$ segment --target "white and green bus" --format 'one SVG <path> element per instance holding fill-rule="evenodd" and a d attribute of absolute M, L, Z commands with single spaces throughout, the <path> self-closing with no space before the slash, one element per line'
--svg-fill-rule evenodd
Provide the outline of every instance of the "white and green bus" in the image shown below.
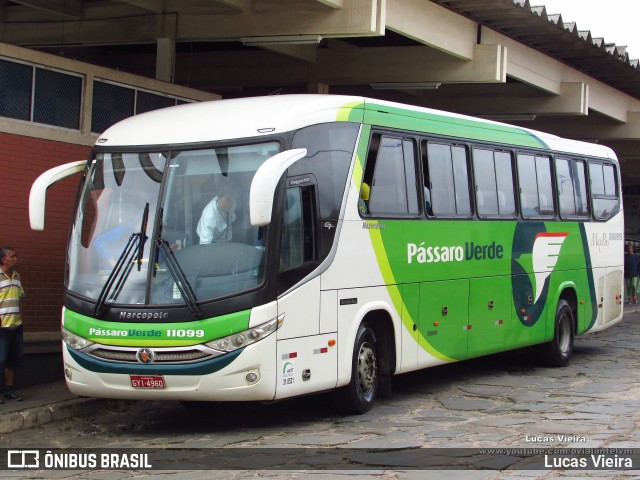
<path fill-rule="evenodd" d="M 69 388 L 76 395 L 128 399 L 165 399 L 191 401 L 269 401 L 334 389 L 338 407 L 355 414 L 369 411 L 378 395 L 389 395 L 391 376 L 441 364 L 536 345 L 543 363 L 561 367 L 569 361 L 576 335 L 606 329 L 622 319 L 623 265 L 623 219 L 619 165 L 612 150 L 604 146 L 573 141 L 519 127 L 434 110 L 359 97 L 323 95 L 287 95 L 188 104 L 133 116 L 111 127 L 99 137 L 89 161 L 70 163 L 43 173 L 33 186 L 30 199 L 31 228 L 43 229 L 46 187 L 71 173 L 83 171 L 68 244 L 62 329 L 64 370 Z M 202 225 L 215 219 L 223 236 L 202 235 Z"/>

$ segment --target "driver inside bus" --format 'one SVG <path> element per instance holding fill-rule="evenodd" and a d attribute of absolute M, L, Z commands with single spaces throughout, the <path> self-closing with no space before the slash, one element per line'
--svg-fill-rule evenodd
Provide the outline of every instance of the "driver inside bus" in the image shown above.
<path fill-rule="evenodd" d="M 235 208 L 236 209 L 235 195 L 230 185 L 223 185 L 219 190 L 217 195 L 204 208 L 197 226 L 196 231 L 200 239 L 200 244 L 216 243 L 223 242 L 230 242 L 232 238 L 232 224 L 236 218 Z"/>

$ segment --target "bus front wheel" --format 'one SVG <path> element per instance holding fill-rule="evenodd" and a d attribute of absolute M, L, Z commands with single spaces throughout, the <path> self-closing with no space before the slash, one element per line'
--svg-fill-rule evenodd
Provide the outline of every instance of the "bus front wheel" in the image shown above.
<path fill-rule="evenodd" d="M 563 367 L 567 365 L 571 357 L 574 343 L 574 319 L 573 312 L 567 301 L 561 299 L 558 303 L 556 311 L 553 341 L 540 345 L 540 355 L 543 361 L 547 366 L 556 367 Z"/>
<path fill-rule="evenodd" d="M 353 353 L 351 378 L 349 384 L 337 390 L 334 397 L 337 408 L 344 413 L 361 414 L 368 412 L 373 406 L 377 393 L 379 380 L 377 367 L 378 361 L 377 343 L 374 331 L 366 324 L 361 324 L 357 333 Z"/>

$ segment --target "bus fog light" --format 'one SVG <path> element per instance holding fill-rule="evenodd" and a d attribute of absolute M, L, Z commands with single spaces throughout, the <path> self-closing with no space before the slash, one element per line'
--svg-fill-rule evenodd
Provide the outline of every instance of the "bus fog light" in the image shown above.
<path fill-rule="evenodd" d="M 68 367 L 67 366 L 64 370 L 64 374 L 67 379 L 71 381 L 72 379 L 72 372 L 70 368 Z"/>
<path fill-rule="evenodd" d="M 247 383 L 252 384 L 258 381 L 259 379 L 259 375 L 255 372 L 248 372 L 245 377 Z"/>

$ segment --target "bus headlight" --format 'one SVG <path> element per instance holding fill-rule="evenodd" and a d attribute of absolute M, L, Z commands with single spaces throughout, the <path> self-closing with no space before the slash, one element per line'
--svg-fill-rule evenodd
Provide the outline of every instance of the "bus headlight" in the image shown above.
<path fill-rule="evenodd" d="M 220 351 L 230 352 L 249 345 L 258 341 L 266 337 L 278 329 L 282 322 L 282 317 L 275 318 L 265 323 L 247 330 L 206 343 L 207 346 Z"/>
<path fill-rule="evenodd" d="M 80 350 L 94 344 L 96 342 L 93 342 L 77 335 L 67 330 L 63 327 L 61 330 L 62 336 L 63 341 L 68 345 L 76 350 Z"/>

